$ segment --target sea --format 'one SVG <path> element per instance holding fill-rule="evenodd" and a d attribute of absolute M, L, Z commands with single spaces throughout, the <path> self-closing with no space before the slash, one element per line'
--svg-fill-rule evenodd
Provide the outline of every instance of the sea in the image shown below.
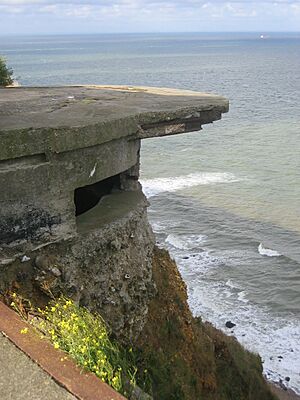
<path fill-rule="evenodd" d="M 157 238 L 158 245 L 168 249 L 176 261 L 188 289 L 189 303 L 193 313 L 238 339 L 246 348 L 261 355 L 265 374 L 267 378 L 300 392 L 300 34 L 259 33 L 198 33 L 87 35 L 0 37 L 0 54 L 5 56 L 20 85 L 114 84 L 173 87 L 223 95 L 230 100 L 230 112 L 214 124 L 204 125 L 202 131 L 169 137 L 143 140 L 141 156 L 141 179 L 144 191 L 150 202 L 149 217 Z M 225 327 L 228 321 L 236 325 L 231 328 Z"/>

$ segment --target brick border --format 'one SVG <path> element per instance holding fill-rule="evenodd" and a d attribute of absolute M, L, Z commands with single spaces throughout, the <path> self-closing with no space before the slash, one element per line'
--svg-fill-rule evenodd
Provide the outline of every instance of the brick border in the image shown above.
<path fill-rule="evenodd" d="M 54 349 L 51 343 L 46 340 L 40 338 L 35 329 L 29 324 L 21 319 L 19 315 L 0 301 L 0 331 L 13 343 L 22 351 L 26 354 L 57 382 L 61 386 L 63 387 L 80 400 L 126 400 L 124 397 L 98 378 L 93 374 L 88 372 L 82 371 L 63 351 Z M 24 334 L 19 333 L 24 328 L 28 328 L 28 332 Z"/>

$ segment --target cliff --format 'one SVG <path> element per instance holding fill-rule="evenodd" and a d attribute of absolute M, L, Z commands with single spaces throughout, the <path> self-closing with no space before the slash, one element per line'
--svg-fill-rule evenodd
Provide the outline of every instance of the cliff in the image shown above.
<path fill-rule="evenodd" d="M 176 264 L 170 257 L 166 250 L 155 248 L 153 259 L 153 278 L 157 288 L 157 295 L 151 300 L 146 324 L 137 341 L 137 345 L 140 350 L 140 369 L 147 368 L 153 379 L 151 387 L 154 399 L 207 400 L 275 400 L 262 376 L 262 366 L 260 357 L 247 351 L 239 344 L 235 338 L 227 336 L 209 324 L 193 317 L 188 306 L 186 287 L 178 271 Z"/>
<path fill-rule="evenodd" d="M 0 89 L 0 184 L 2 188 L 0 200 L 0 291 L 17 290 L 37 304 L 45 304 L 49 297 L 65 294 L 90 310 L 99 312 L 110 326 L 115 337 L 125 346 L 133 345 L 138 349 L 140 370 L 149 369 L 151 378 L 147 391 L 152 392 L 154 399 L 202 399 L 267 400 L 273 398 L 263 380 L 260 359 L 244 350 L 237 342 L 192 316 L 188 307 L 185 286 L 174 263 L 164 251 L 155 248 L 155 239 L 147 218 L 147 202 L 139 183 L 139 155 L 141 139 L 201 130 L 202 125 L 221 119 L 221 114 L 228 111 L 228 102 L 224 97 L 171 89 L 116 87 L 79 86 L 52 88 L 14 88 Z"/>

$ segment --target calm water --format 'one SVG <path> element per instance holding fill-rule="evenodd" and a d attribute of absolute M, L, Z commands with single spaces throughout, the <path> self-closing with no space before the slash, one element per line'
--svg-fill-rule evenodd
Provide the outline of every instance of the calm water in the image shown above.
<path fill-rule="evenodd" d="M 143 142 L 142 161 L 142 177 L 144 189 L 151 203 L 149 214 L 160 245 L 167 247 L 176 259 L 188 287 L 190 304 L 195 314 L 200 314 L 228 333 L 234 335 L 249 348 L 260 353 L 264 360 L 265 373 L 272 379 L 291 377 L 290 386 L 300 391 L 300 155 L 300 35 L 272 35 L 264 41 L 256 34 L 214 35 L 192 34 L 164 35 L 112 35 L 0 38 L 0 53 L 7 57 L 21 85 L 100 84 L 120 84 L 166 86 L 212 92 L 224 95 L 230 99 L 232 109 L 224 118 L 200 132 L 161 139 L 150 139 Z M 227 319 L 237 324 L 232 331 L 224 327 Z"/>

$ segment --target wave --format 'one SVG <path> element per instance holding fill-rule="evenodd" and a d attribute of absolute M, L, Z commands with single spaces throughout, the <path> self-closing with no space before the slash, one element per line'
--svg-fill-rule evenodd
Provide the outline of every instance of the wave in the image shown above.
<path fill-rule="evenodd" d="M 209 321 L 218 328 L 223 330 L 226 334 L 233 335 L 249 350 L 262 355 L 265 376 L 270 380 L 276 382 L 283 380 L 287 388 L 291 388 L 299 393 L 300 387 L 300 378 L 298 373 L 300 366 L 300 327 L 299 320 L 290 316 L 282 316 L 278 314 L 271 313 L 267 307 L 259 307 L 248 298 L 248 293 L 243 285 L 231 279 L 225 281 L 215 280 L 215 274 L 218 269 L 228 265 L 221 257 L 217 256 L 206 247 L 207 241 L 202 248 L 187 249 L 186 243 L 193 235 L 168 234 L 166 241 L 167 247 L 176 261 L 183 278 L 187 285 L 189 303 L 193 314 Z M 225 322 L 229 320 L 233 321 L 236 325 L 233 333 L 229 333 Z M 261 243 L 261 251 L 274 252 L 270 249 L 264 249 Z M 290 377 L 290 382 L 284 381 L 286 376 Z"/>
<path fill-rule="evenodd" d="M 183 235 L 169 234 L 166 239 L 165 241 L 172 246 L 178 249 L 183 250 L 188 250 L 196 247 L 200 244 L 204 243 L 207 237 L 206 235 Z"/>
<path fill-rule="evenodd" d="M 164 192 L 174 192 L 182 189 L 196 186 L 201 185 L 206 185 L 220 183 L 231 183 L 241 181 L 236 176 L 230 173 L 219 173 L 204 172 L 200 173 L 194 173 L 175 177 L 171 177 L 150 179 L 146 179 L 141 181 L 145 195 L 148 197 L 152 197 Z"/>
<path fill-rule="evenodd" d="M 240 292 L 239 292 L 237 296 L 239 301 L 244 302 L 242 303 L 247 303 L 249 302 L 247 298 L 246 299 L 247 293 L 246 291 L 242 291 Z"/>
<path fill-rule="evenodd" d="M 283 255 L 274 250 L 266 248 L 264 248 L 262 243 L 260 243 L 258 247 L 258 252 L 262 255 L 268 256 L 271 257 L 278 257 Z"/>
<path fill-rule="evenodd" d="M 231 289 L 231 292 L 227 297 L 231 296 L 235 292 L 237 296 L 237 300 L 243 302 L 243 303 L 247 303 L 249 302 L 247 298 L 246 299 L 247 293 L 245 290 L 241 290 L 241 289 L 240 285 L 239 285 L 231 280 L 232 279 L 230 279 L 225 282 L 225 285 Z M 226 289 L 225 290 L 226 292 Z"/>
<path fill-rule="evenodd" d="M 240 286 L 238 285 L 230 279 L 226 281 L 225 284 L 227 286 L 231 288 L 232 289 L 240 289 Z"/>
<path fill-rule="evenodd" d="M 229 288 L 227 289 L 222 282 L 209 281 L 202 279 L 200 282 L 198 274 L 198 281 L 194 283 L 193 281 L 188 281 L 189 303 L 195 316 L 200 316 L 204 320 L 208 320 L 214 325 L 228 334 L 226 327 L 226 321 L 231 320 L 236 324 L 233 335 L 250 351 L 260 354 L 263 360 L 264 372 L 267 378 L 275 382 L 283 381 L 286 376 L 290 376 L 290 382 L 285 382 L 286 386 L 291 388 L 299 393 L 300 387 L 299 366 L 300 368 L 300 350 L 299 346 L 300 334 L 300 322 L 295 318 L 282 316 L 271 314 L 268 309 L 260 307 L 248 301 L 246 291 L 241 291 L 236 294 Z M 186 275 L 182 265 L 182 275 Z"/>

